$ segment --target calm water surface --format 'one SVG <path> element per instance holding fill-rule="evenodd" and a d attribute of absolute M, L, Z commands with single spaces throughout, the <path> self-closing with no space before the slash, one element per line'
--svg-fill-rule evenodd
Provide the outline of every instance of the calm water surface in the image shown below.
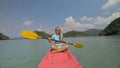
<path fill-rule="evenodd" d="M 120 68 L 120 36 L 110 36 L 106 37 L 102 36 L 104 37 L 78 37 L 66 38 L 64 39 L 70 42 L 76 42 L 81 43 L 83 44 L 83 48 L 79 49 L 75 48 L 72 46 L 69 48 L 72 53 L 80 63 L 83 67 L 84 68 Z M 51 45 L 46 41 L 48 40 L 43 39 L 33 40 L 29 40 L 23 39 L 25 40 L 0 40 L 0 68 L 37 68 L 37 66 L 46 53 L 49 49 L 49 45 Z"/>

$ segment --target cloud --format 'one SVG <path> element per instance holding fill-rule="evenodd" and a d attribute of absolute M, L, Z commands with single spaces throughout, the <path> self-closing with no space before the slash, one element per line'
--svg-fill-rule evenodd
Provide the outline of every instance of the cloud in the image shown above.
<path fill-rule="evenodd" d="M 88 17 L 84 16 L 79 20 L 84 21 L 89 21 L 93 20 L 92 16 L 91 18 L 86 18 Z"/>
<path fill-rule="evenodd" d="M 95 26 L 91 24 L 84 24 L 79 22 L 75 22 L 75 21 L 71 15 L 70 17 L 66 18 L 65 19 L 65 23 L 63 27 L 62 27 L 64 32 L 66 32 L 72 30 L 83 31 L 87 29 L 92 28 Z"/>
<path fill-rule="evenodd" d="M 120 0 L 108 0 L 107 3 L 105 3 L 102 7 L 103 11 L 104 10 L 108 9 L 114 6 L 120 2 Z"/>
<path fill-rule="evenodd" d="M 73 30 L 80 31 L 84 31 L 88 29 L 94 29 L 92 28 L 97 29 L 104 29 L 107 25 L 111 23 L 111 21 L 112 21 L 117 18 L 120 17 L 120 12 L 115 12 L 117 13 L 112 13 L 110 16 L 106 17 L 96 16 L 98 17 L 93 17 L 87 18 L 89 17 L 84 16 L 80 18 L 80 22 L 76 22 L 73 18 L 74 17 L 70 16 L 66 18 L 65 17 L 65 22 L 64 26 L 62 26 L 64 32 L 70 31 Z"/>
<path fill-rule="evenodd" d="M 108 24 L 115 19 L 119 17 L 120 17 L 120 12 L 115 12 L 117 13 L 114 13 L 110 16 L 106 18 L 102 17 L 96 17 L 94 21 L 95 21 L 95 24 Z"/>
<path fill-rule="evenodd" d="M 30 20 L 26 20 L 26 22 L 25 20 L 23 24 L 28 26 L 29 25 L 33 24 L 32 23 L 32 21 Z"/>
<path fill-rule="evenodd" d="M 84 21 L 89 22 L 90 22 L 90 21 L 94 23 L 95 24 L 108 24 L 113 20 L 119 17 L 120 17 L 120 12 L 114 12 L 116 13 L 112 13 L 111 16 L 105 18 L 105 17 L 98 16 L 93 18 L 92 16 L 91 18 L 85 17 L 85 16 L 80 19 L 81 21 L 86 22 Z"/>
<path fill-rule="evenodd" d="M 108 17 L 105 18 L 105 17 L 98 16 L 93 18 L 92 16 L 91 18 L 85 17 L 85 16 L 80 19 L 82 22 L 89 22 L 94 24 L 95 26 L 95 28 L 102 29 L 106 26 L 112 22 L 110 21 L 112 21 L 117 18 L 120 17 L 120 12 L 116 12 L 114 13 L 113 13 Z"/>
<path fill-rule="evenodd" d="M 37 29 L 37 31 L 44 31 L 41 29 Z"/>

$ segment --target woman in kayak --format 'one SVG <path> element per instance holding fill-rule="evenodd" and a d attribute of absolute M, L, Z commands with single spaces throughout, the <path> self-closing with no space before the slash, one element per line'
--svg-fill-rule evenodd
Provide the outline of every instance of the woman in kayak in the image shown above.
<path fill-rule="evenodd" d="M 57 26 L 55 29 L 55 33 L 57 34 L 53 34 L 51 38 L 48 38 L 48 40 L 50 43 L 55 40 L 56 40 L 54 45 L 50 46 L 52 52 L 59 52 L 67 50 L 69 46 L 61 42 L 58 41 L 63 41 L 63 37 L 62 33 L 61 32 L 61 28 Z M 64 41 L 66 44 L 67 42 Z"/>

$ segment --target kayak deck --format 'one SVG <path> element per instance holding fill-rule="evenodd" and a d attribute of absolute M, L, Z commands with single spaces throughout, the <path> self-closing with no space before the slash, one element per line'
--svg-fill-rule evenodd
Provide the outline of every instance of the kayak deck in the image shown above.
<path fill-rule="evenodd" d="M 71 53 L 68 49 L 67 51 L 63 52 L 55 53 L 50 52 L 52 51 L 48 51 L 44 58 L 42 60 L 38 65 L 38 68 L 82 68 L 81 64 L 79 64 L 79 63 L 76 59 Z"/>

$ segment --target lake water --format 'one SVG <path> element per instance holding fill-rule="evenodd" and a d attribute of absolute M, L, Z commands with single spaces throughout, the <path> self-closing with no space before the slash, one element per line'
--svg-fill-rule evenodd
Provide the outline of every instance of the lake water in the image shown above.
<path fill-rule="evenodd" d="M 120 68 L 120 36 L 106 36 L 108 37 L 103 36 L 101 37 L 76 37 L 66 38 L 64 39 L 70 42 L 76 42 L 81 43 L 83 44 L 83 48 L 77 49 L 79 48 L 74 48 L 73 46 L 69 46 L 71 47 L 69 48 L 72 53 L 80 63 L 83 67 L 84 68 Z M 46 53 L 49 49 L 49 45 L 50 45 L 47 40 L 43 39 L 31 40 L 24 39 L 22 40 L 0 40 L 0 68 L 37 68 L 37 66 Z"/>

